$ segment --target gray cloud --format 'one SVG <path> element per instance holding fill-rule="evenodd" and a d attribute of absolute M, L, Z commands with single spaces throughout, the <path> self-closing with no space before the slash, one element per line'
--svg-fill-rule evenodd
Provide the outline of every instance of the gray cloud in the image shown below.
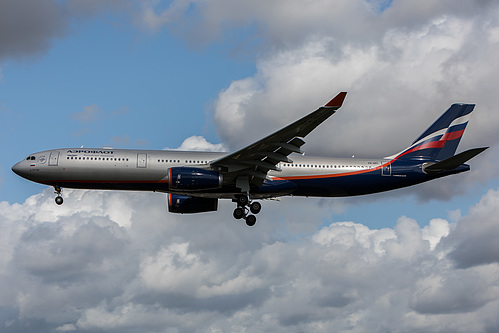
<path fill-rule="evenodd" d="M 106 0 L 79 0 L 63 1 L 49 0 L 44 1 L 30 0 L 5 0 L 0 3 L 0 61 L 7 59 L 20 59 L 43 54 L 49 50 L 55 40 L 66 37 L 69 32 L 70 20 L 85 20 L 103 13 L 128 13 L 132 17 L 140 3 L 134 1 Z"/>
<path fill-rule="evenodd" d="M 68 23 L 64 16 L 60 6 L 54 1 L 19 0 L 7 0 L 0 3 L 0 60 L 9 57 L 16 57 L 37 54 L 46 51 L 51 45 L 53 39 L 63 37 L 67 29 Z"/>
<path fill-rule="evenodd" d="M 319 331 L 428 331 L 481 332 L 497 330 L 499 254 L 494 252 L 492 260 L 478 260 L 478 254 L 495 242 L 490 236 L 495 230 L 488 214 L 495 210 L 499 190 L 491 191 L 466 215 L 453 224 L 438 218 L 422 229 L 413 219 L 401 217 L 394 228 L 377 230 L 352 222 L 332 222 L 320 227 L 332 214 L 331 210 L 317 205 L 317 201 L 286 199 L 281 202 L 267 202 L 255 228 L 249 228 L 229 217 L 232 204 L 223 201 L 219 213 L 196 215 L 167 214 L 165 198 L 162 194 L 66 190 L 64 206 L 54 205 L 52 191 L 48 189 L 20 204 L 0 203 L 1 236 L 0 279 L 0 318 L 3 332 L 14 332 L 28 326 L 35 331 L 52 331 L 115 332 L 164 331 L 199 332 L 209 330 L 258 332 Z M 472 262 L 456 254 L 463 244 L 472 242 L 477 253 Z M 304 223 L 310 232 L 297 228 Z"/>
<path fill-rule="evenodd" d="M 449 257 L 454 260 L 457 267 L 462 268 L 474 267 L 474 266 L 492 263 L 499 264 L 499 244 L 498 240 L 499 230 L 499 226 L 497 222 L 497 217 L 499 213 L 499 195 L 497 191 L 489 190 L 488 194 L 477 204 L 471 208 L 468 216 L 464 217 L 453 233 L 445 240 L 445 244 L 450 243 L 453 247 L 452 251 L 449 253 Z M 479 228 L 475 227 L 477 223 L 481 224 Z"/>

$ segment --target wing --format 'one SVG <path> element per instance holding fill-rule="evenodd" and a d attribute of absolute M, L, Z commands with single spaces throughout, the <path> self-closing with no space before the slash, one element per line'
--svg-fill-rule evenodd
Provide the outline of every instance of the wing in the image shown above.
<path fill-rule="evenodd" d="M 291 163 L 292 161 L 287 157 L 292 153 L 298 153 L 303 154 L 300 148 L 305 142 L 303 138 L 316 128 L 320 124 L 330 117 L 336 110 L 340 108 L 346 96 L 346 92 L 341 92 L 324 106 L 278 131 L 254 143 L 231 154 L 212 162 L 211 165 L 224 174 L 224 180 L 230 182 L 234 182 L 237 187 L 241 188 L 243 192 L 248 191 L 250 183 L 260 187 L 265 179 L 271 179 L 266 175 L 271 170 L 281 171 L 277 165 L 281 162 Z"/>

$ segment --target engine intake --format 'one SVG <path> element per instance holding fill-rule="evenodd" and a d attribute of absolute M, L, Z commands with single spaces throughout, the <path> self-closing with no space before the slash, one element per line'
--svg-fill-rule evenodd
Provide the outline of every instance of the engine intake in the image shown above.
<path fill-rule="evenodd" d="M 213 189 L 222 188 L 223 179 L 222 175 L 214 171 L 199 168 L 183 167 L 174 167 L 168 169 L 168 181 L 170 189 L 184 191 L 191 191 Z"/>

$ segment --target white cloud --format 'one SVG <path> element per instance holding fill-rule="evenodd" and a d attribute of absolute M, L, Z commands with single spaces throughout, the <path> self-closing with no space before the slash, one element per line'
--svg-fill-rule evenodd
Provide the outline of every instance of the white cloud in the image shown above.
<path fill-rule="evenodd" d="M 228 150 L 225 145 L 221 143 L 217 144 L 213 144 L 207 141 L 204 137 L 200 136 L 192 136 L 185 139 L 180 146 L 175 150 L 186 151 L 203 151 L 220 152 L 224 152 Z M 172 149 L 170 148 L 164 148 L 167 149 Z"/>
<path fill-rule="evenodd" d="M 449 233 L 450 230 L 448 221 L 441 219 L 432 219 L 429 224 L 423 228 L 422 233 L 422 238 L 428 241 L 432 250 L 433 250 L 440 241 L 442 237 L 446 237 Z"/>
<path fill-rule="evenodd" d="M 231 218 L 232 204 L 224 200 L 218 213 L 179 215 L 166 213 L 166 200 L 163 194 L 66 190 L 64 206 L 54 205 L 52 191 L 48 189 L 21 204 L 0 203 L 0 249 L 0 316 L 5 332 L 12 332 L 28 325 L 38 332 L 42 326 L 48 331 L 191 331 L 320 331 L 428 331 L 478 332 L 499 330 L 497 315 L 499 308 L 499 252 L 495 251 L 497 228 L 493 221 L 499 189 L 489 192 L 464 216 L 452 223 L 438 218 L 422 229 L 413 219 L 401 217 L 394 228 L 376 230 L 354 222 L 330 222 L 320 228 L 333 212 L 316 200 L 286 199 L 281 202 L 265 202 L 256 227 L 249 228 Z M 297 228 L 297 224 L 308 225 L 308 230 Z"/>

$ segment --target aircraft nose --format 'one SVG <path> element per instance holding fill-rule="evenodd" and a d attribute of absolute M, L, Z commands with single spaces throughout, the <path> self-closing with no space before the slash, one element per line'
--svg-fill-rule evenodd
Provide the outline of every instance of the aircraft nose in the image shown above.
<path fill-rule="evenodd" d="M 12 167 L 12 171 L 18 175 L 22 177 L 26 176 L 25 175 L 24 169 L 25 169 L 22 164 L 22 162 L 19 162 L 13 166 Z"/>

